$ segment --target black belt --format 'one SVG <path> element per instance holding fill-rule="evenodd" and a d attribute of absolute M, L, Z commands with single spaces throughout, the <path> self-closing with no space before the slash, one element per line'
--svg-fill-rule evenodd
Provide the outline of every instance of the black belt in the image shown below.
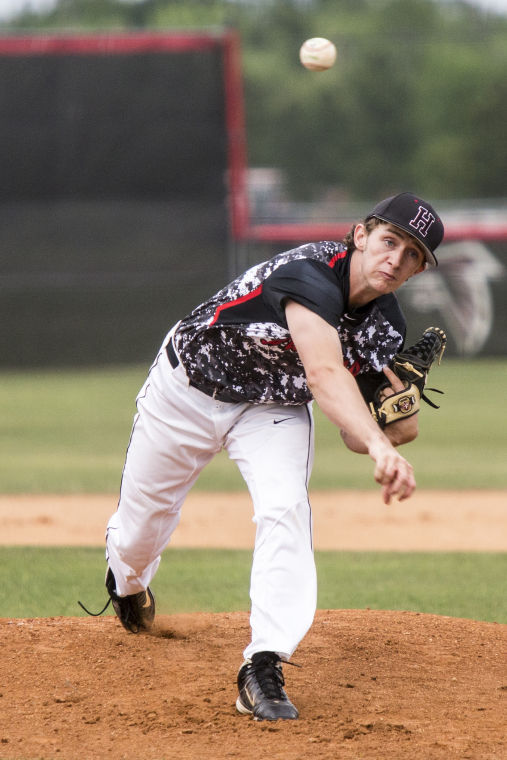
<path fill-rule="evenodd" d="M 170 363 L 174 370 L 179 364 L 179 359 L 175 351 L 173 343 L 172 336 L 167 345 L 166 350 L 168 357 Z"/>
<path fill-rule="evenodd" d="M 207 386 L 200 385 L 189 378 L 189 385 L 196 388 L 208 396 L 221 402 L 234 403 L 236 400 L 231 397 L 231 394 L 219 389 Z M 172 337 L 166 345 L 166 352 L 170 363 L 174 370 L 181 362 L 175 350 Z M 240 401 L 244 401 L 241 398 Z"/>

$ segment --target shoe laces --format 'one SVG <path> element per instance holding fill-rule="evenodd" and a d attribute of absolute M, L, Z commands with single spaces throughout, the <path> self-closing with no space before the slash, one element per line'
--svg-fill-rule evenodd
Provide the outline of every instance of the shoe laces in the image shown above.
<path fill-rule="evenodd" d="M 138 609 L 146 602 L 147 592 L 140 592 L 130 597 L 119 597 L 108 589 L 110 595 L 108 600 L 103 608 L 99 612 L 95 613 L 89 610 L 82 602 L 78 600 L 78 604 L 88 615 L 96 617 L 101 616 L 107 609 L 114 600 L 120 605 L 122 615 L 122 619 L 126 625 L 134 624 L 135 626 L 139 626 L 139 616 Z"/>
<path fill-rule="evenodd" d="M 250 666 L 253 670 L 259 686 L 266 698 L 271 699 L 286 699 L 283 687 L 285 683 L 280 659 L 276 655 L 269 653 L 269 654 L 258 656 L 254 655 Z"/>
<path fill-rule="evenodd" d="M 107 609 L 111 603 L 112 602 L 112 598 L 110 597 L 100 612 L 95 613 L 90 611 L 82 602 L 78 600 L 77 602 L 78 604 L 88 615 L 97 617 L 102 615 Z"/>

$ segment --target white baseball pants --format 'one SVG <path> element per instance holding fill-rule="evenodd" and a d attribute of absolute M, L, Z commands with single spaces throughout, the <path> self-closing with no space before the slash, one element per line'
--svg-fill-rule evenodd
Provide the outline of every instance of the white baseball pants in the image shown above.
<path fill-rule="evenodd" d="M 139 592 L 150 584 L 157 570 L 162 553 L 179 521 L 181 508 L 187 493 L 206 464 L 224 447 L 237 464 L 248 486 L 253 503 L 256 534 L 250 585 L 252 640 L 243 653 L 246 659 L 259 651 L 275 651 L 288 660 L 312 624 L 316 607 L 316 576 L 312 540 L 312 517 L 307 488 L 313 460 L 313 420 L 310 406 L 255 405 L 246 403 L 227 403 L 216 401 L 190 385 L 182 365 L 172 368 L 164 348 L 171 334 L 167 337 L 137 398 L 137 409 L 124 468 L 118 509 L 109 520 L 106 537 L 108 563 L 115 575 L 117 592 L 121 596 Z"/>

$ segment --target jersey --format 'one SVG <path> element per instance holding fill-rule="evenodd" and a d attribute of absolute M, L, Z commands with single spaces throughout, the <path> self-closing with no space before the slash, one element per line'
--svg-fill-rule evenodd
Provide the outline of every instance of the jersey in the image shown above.
<path fill-rule="evenodd" d="M 345 365 L 357 377 L 378 374 L 400 349 L 405 339 L 406 323 L 394 293 L 381 296 L 360 309 L 348 309 L 350 260 L 351 255 L 341 243 L 324 241 L 317 243 L 309 243 L 279 254 L 269 260 L 253 266 L 182 319 L 173 336 L 174 344 L 191 383 L 209 395 L 218 391 L 230 401 L 298 405 L 306 403 L 313 398 L 307 384 L 303 366 L 291 338 L 286 321 L 284 307 L 287 300 L 296 301 L 320 316 L 337 329 L 343 352 Z"/>

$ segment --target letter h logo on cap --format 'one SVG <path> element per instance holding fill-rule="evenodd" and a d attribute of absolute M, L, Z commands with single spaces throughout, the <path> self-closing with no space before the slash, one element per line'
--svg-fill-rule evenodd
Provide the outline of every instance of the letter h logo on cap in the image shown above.
<path fill-rule="evenodd" d="M 435 216 L 427 209 L 421 205 L 419 205 L 417 215 L 409 221 L 410 226 L 419 232 L 420 236 L 426 237 L 431 227 L 435 221 Z"/>

